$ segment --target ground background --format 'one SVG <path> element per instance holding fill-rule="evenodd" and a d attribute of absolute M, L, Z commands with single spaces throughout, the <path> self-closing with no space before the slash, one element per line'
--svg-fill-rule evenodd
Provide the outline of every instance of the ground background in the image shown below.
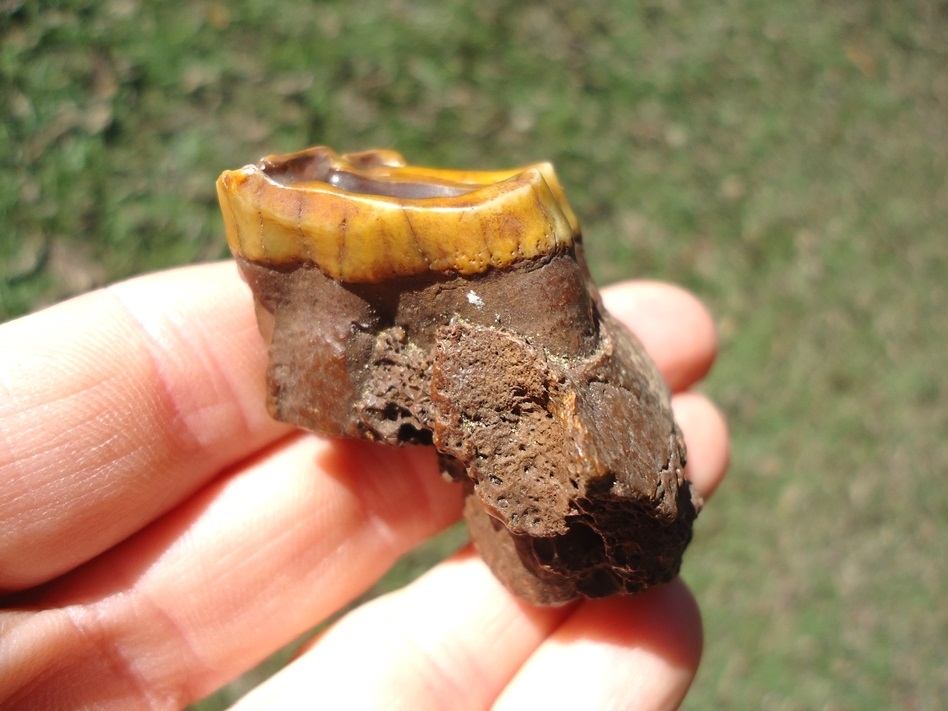
<path fill-rule="evenodd" d="M 708 649 L 687 709 L 942 709 L 948 704 L 948 562 L 948 378 L 948 5 L 942 0 L 803 0 L 793 3 L 722 0 L 718 2 L 460 2 L 146 2 L 135 0 L 36 3 L 0 0 L 0 318 L 10 318 L 85 289 L 143 271 L 225 256 L 213 184 L 220 170 L 320 142 L 343 150 L 393 146 L 418 164 L 494 168 L 551 158 L 584 225 L 593 270 L 600 283 L 638 275 L 673 280 L 693 289 L 715 312 L 721 335 L 721 361 L 705 386 L 730 418 L 735 450 L 729 481 L 702 515 L 683 571 L 704 609 Z M 458 533 L 405 562 L 382 586 L 398 584 L 455 543 Z M 220 709 L 252 681 L 244 680 L 195 708 Z"/>

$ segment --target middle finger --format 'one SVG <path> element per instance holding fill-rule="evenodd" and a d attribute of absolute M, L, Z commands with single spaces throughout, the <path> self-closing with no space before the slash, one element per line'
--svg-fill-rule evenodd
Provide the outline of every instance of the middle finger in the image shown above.
<path fill-rule="evenodd" d="M 4 663 L 30 671 L 23 684 L 43 684 L 51 691 L 74 688 L 76 679 L 98 680 L 81 691 L 90 697 L 69 699 L 74 706 L 93 705 L 102 694 L 124 700 L 128 708 L 141 701 L 137 694 L 174 698 L 181 706 L 206 695 L 340 608 L 376 581 L 402 554 L 459 518 L 462 489 L 439 478 L 433 452 L 422 448 L 392 449 L 364 443 L 329 441 L 303 434 L 280 443 L 245 467 L 221 478 L 182 506 L 112 550 L 50 585 L 42 596 L 30 594 L 28 608 L 3 614 L 7 623 L 16 623 L 18 639 L 41 639 L 41 645 L 58 653 L 42 662 L 30 656 L 36 645 L 14 645 Z M 92 653 L 88 650 L 122 650 L 118 655 Z"/>

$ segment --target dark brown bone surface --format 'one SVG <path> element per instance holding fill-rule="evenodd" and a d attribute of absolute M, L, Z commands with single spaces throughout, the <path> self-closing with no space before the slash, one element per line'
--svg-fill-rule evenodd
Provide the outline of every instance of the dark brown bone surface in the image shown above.
<path fill-rule="evenodd" d="M 682 473 L 686 449 L 671 414 L 668 390 L 636 338 L 606 313 L 582 259 L 577 229 L 573 235 L 536 256 L 471 274 L 430 270 L 371 281 L 345 281 L 329 275 L 329 269 L 301 258 L 277 265 L 249 259 L 235 248 L 240 271 L 254 292 L 262 331 L 270 340 L 268 406 L 276 418 L 325 435 L 363 438 L 392 445 L 425 444 L 437 448 L 444 470 L 467 488 L 465 512 L 474 543 L 497 576 L 515 593 L 536 604 L 561 604 L 580 596 L 596 597 L 636 592 L 671 579 L 677 572 L 701 502 Z"/>

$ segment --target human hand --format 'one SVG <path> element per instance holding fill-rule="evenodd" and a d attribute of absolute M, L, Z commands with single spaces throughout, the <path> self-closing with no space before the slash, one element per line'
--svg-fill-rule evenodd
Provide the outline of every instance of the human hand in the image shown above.
<path fill-rule="evenodd" d="M 433 452 L 423 448 L 390 449 L 362 442 L 328 441 L 272 421 L 264 409 L 265 349 L 256 327 L 251 300 L 232 263 L 181 269 L 140 278 L 83 296 L 0 327 L 0 708 L 178 708 L 203 697 L 359 596 L 405 552 L 459 519 L 462 488 L 441 480 Z M 586 601 L 560 608 L 531 608 L 510 595 L 477 557 L 465 549 L 405 588 L 353 610 L 311 644 L 292 664 L 239 702 L 238 708 L 464 709 L 546 707 L 665 709 L 677 706 L 693 678 L 701 652 L 700 618 L 694 599 L 680 579 L 635 597 Z M 673 286 L 639 282 L 603 290 L 608 307 L 637 333 L 669 381 L 689 452 L 688 475 L 706 498 L 723 478 L 728 455 L 725 422 L 706 398 L 685 391 L 705 374 L 715 355 L 715 338 L 710 318 L 697 301 Z"/>

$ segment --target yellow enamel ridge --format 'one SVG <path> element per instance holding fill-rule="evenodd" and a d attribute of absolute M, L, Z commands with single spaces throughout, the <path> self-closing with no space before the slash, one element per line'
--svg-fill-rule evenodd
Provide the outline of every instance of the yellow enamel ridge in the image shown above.
<path fill-rule="evenodd" d="M 338 155 L 326 147 L 316 147 L 301 152 L 264 158 L 257 164 L 222 173 L 216 184 L 231 252 L 252 261 L 277 266 L 310 261 L 336 280 L 351 282 L 378 282 L 393 277 L 415 275 L 430 271 L 472 275 L 571 247 L 579 232 L 576 218 L 549 162 L 512 170 L 483 172 L 448 170 L 408 166 L 400 155 L 387 149 Z"/>

